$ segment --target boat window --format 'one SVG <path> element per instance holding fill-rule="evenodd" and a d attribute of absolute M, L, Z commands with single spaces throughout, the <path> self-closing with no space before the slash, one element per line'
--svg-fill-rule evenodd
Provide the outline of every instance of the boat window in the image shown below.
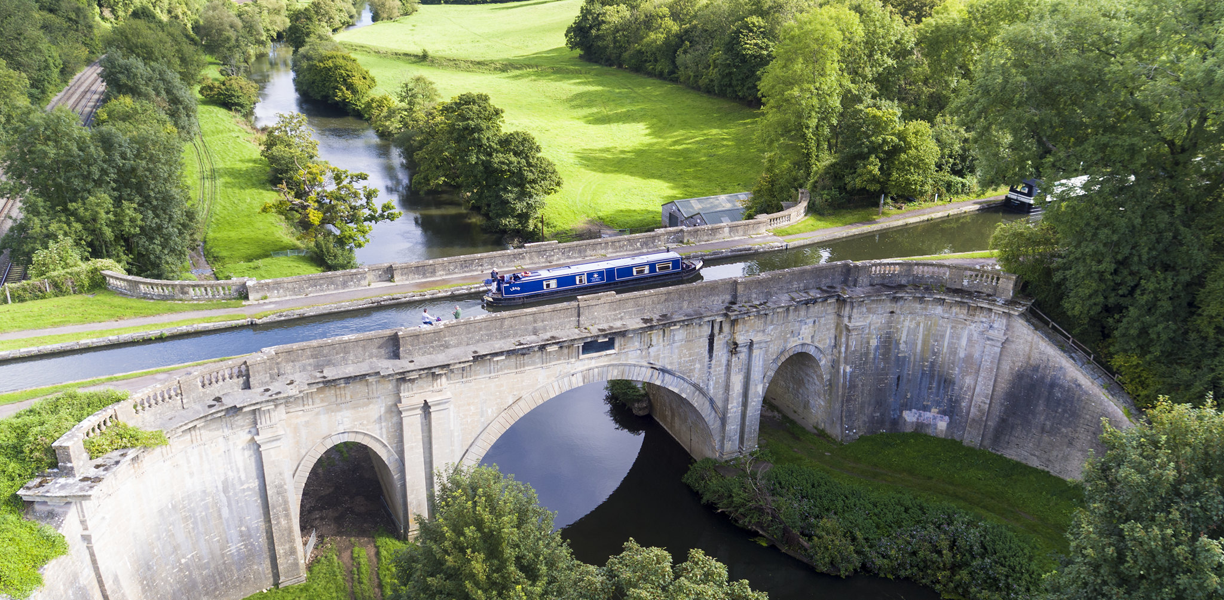
<path fill-rule="evenodd" d="M 660 263 L 656 265 L 656 272 L 664 272 L 672 270 L 672 265 L 669 261 L 668 263 Z"/>
<path fill-rule="evenodd" d="M 586 276 L 585 274 L 581 274 L 576 276 L 576 281 L 574 282 L 578 285 L 584 285 L 587 283 Z"/>
<path fill-rule="evenodd" d="M 634 276 L 643 275 L 648 273 L 649 266 L 645 265 L 640 266 L 635 266 L 633 272 Z"/>
<path fill-rule="evenodd" d="M 553 279 L 554 280 L 545 280 L 543 283 L 543 289 L 555 289 L 557 286 L 557 280 Z"/>

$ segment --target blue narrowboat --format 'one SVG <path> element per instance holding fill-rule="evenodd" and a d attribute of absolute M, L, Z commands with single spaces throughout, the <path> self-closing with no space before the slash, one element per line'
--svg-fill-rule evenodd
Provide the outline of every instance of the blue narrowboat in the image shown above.
<path fill-rule="evenodd" d="M 688 279 L 698 274 L 702 266 L 702 260 L 683 260 L 679 254 L 672 252 L 663 252 L 517 273 L 499 274 L 496 279 L 486 280 L 490 288 L 484 299 L 485 305 L 498 306 L 518 305 L 529 302 L 568 296 L 574 296 L 662 282 Z"/>

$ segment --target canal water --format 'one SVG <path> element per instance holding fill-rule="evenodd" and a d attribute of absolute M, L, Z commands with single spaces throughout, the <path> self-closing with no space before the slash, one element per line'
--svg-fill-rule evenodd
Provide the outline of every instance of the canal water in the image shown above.
<path fill-rule="evenodd" d="M 265 347 L 407 326 L 419 326 L 422 309 L 449 319 L 455 305 L 459 305 L 465 317 L 485 314 L 478 295 L 401 304 L 257 326 L 223 330 L 151 342 L 108 347 L 31 359 L 0 362 L 0 393 L 67 382 L 255 352 Z M 754 275 L 769 271 L 840 260 L 867 260 L 890 257 L 957 252 L 986 249 L 991 232 L 998 223 L 1018 217 L 1014 214 L 992 210 L 909 226 L 905 228 L 813 246 L 757 255 L 747 259 L 713 260 L 703 269 L 702 279 L 711 280 Z"/>
<path fill-rule="evenodd" d="M 405 262 L 505 249 L 499 237 L 483 231 L 475 214 L 465 210 L 457 200 L 441 195 L 423 195 L 412 193 L 409 184 L 410 176 L 401 159 L 399 150 L 377 136 L 368 123 L 332 105 L 299 96 L 294 86 L 291 65 L 292 47 L 276 45 L 269 56 L 258 59 L 249 76 L 261 86 L 260 99 L 255 108 L 255 123 L 260 127 L 275 124 L 278 114 L 298 112 L 305 114 L 318 142 L 320 158 L 346 170 L 364 172 L 370 176 L 365 184 L 379 191 L 379 204 L 391 199 L 403 214 L 397 221 L 375 224 L 366 247 L 356 249 L 357 259 L 364 264 Z M 369 9 L 361 13 L 359 24 L 369 24 Z"/>

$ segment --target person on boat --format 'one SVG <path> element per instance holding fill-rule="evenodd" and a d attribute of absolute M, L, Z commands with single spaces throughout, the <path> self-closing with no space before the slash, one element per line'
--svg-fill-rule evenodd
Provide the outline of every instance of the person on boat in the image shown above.
<path fill-rule="evenodd" d="M 490 279 L 497 281 L 498 279 L 498 272 L 496 268 L 492 268 L 490 275 Z"/>
<path fill-rule="evenodd" d="M 424 308 L 421 316 L 423 326 L 431 326 L 438 322 L 442 320 L 440 316 L 436 318 L 429 314 L 427 308 Z"/>
<path fill-rule="evenodd" d="M 457 305 L 456 305 L 452 314 L 455 320 L 459 320 L 461 318 L 462 312 L 459 306 Z"/>

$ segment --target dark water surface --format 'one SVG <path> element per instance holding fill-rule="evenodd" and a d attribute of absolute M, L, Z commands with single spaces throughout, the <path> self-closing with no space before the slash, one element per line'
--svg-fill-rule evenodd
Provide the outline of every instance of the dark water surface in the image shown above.
<path fill-rule="evenodd" d="M 594 383 L 565 392 L 529 412 L 499 438 L 485 456 L 483 464 L 492 464 L 535 488 L 542 505 L 557 512 L 556 523 L 580 560 L 600 566 L 632 536 L 640 545 L 666 547 L 677 563 L 686 559 L 689 549 L 699 548 L 728 566 L 731 580 L 748 579 L 754 589 L 768 592 L 772 600 L 803 600 L 817 598 L 843 600 L 936 600 L 938 593 L 908 581 L 892 581 L 876 577 L 858 576 L 845 579 L 817 573 L 807 565 L 752 539 L 755 535 L 734 525 L 729 519 L 701 505 L 696 494 L 680 480 L 693 460 L 675 440 L 650 417 L 638 418 L 622 409 L 611 409 L 604 401 L 603 383 Z"/>
<path fill-rule="evenodd" d="M 504 249 L 499 237 L 482 231 L 475 215 L 454 201 L 438 195 L 424 196 L 410 192 L 410 174 L 404 166 L 399 153 L 388 141 L 379 139 L 369 124 L 332 105 L 300 97 L 294 87 L 291 66 L 292 49 L 287 46 L 275 46 L 268 57 L 258 59 L 249 76 L 261 86 L 260 99 L 255 108 L 255 123 L 260 127 L 275 124 L 278 114 L 298 112 L 305 114 L 319 144 L 319 157 L 340 168 L 367 173 L 370 179 L 365 184 L 380 191 L 378 203 L 390 200 L 404 213 L 400 220 L 375 224 L 367 246 L 357 249 L 357 259 L 364 264 L 412 261 Z M 369 23 L 369 10 L 364 10 L 357 26 Z"/>
<path fill-rule="evenodd" d="M 332 314 L 284 323 L 206 333 L 138 344 L 132 344 L 24 360 L 0 362 L 0 393 L 23 389 L 254 352 L 266 347 L 384 329 L 419 325 L 421 308 L 428 308 L 431 313 L 449 318 L 454 304 L 460 304 L 466 317 L 484 314 L 478 295 Z M 770 271 L 838 260 L 863 260 L 919 254 L 932 254 L 986 249 L 991 232 L 998 223 L 1017 216 L 999 211 L 987 211 L 912 226 L 902 229 L 832 243 L 758 255 L 748 259 L 713 260 L 703 269 L 702 278 L 707 281 L 762 273 Z"/>

